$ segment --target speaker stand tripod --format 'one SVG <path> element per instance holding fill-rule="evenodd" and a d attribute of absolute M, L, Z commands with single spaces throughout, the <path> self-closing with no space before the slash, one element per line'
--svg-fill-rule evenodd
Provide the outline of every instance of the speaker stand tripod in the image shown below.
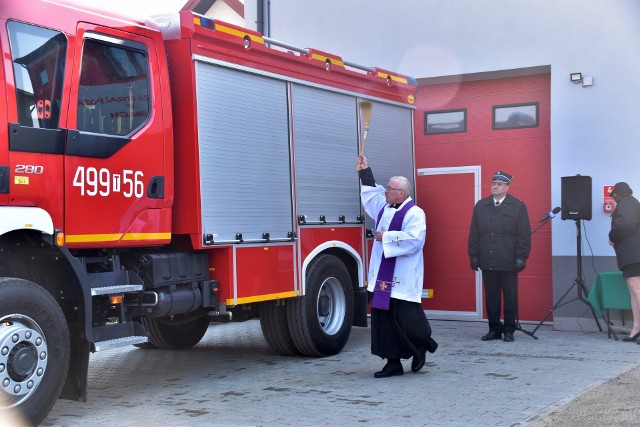
<path fill-rule="evenodd" d="M 565 292 L 533 330 L 530 335 L 535 338 L 535 333 L 540 327 L 556 309 L 577 300 L 582 302 L 589 307 L 600 332 L 604 332 L 600 324 L 593 308 L 584 295 L 589 294 L 587 292 L 582 274 L 581 226 L 580 219 L 575 220 L 576 225 L 577 255 L 577 276 L 573 283 Z M 606 324 L 609 332 L 617 340 L 617 336 L 611 327 L 611 324 L 609 320 L 603 312 L 603 320 Z M 577 287 L 577 297 L 565 302 L 562 302 L 565 298 L 574 287 Z"/>

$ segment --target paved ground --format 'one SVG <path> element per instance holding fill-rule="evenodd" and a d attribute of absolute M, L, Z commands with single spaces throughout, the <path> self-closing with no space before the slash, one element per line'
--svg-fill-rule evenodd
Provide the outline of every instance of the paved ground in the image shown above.
<path fill-rule="evenodd" d="M 133 347 L 94 354 L 91 359 L 88 402 L 58 401 L 42 426 L 136 425 L 166 426 L 250 425 L 254 426 L 419 425 L 442 426 L 621 426 L 640 425 L 640 413 L 635 396 L 640 375 L 640 346 L 607 338 L 605 333 L 558 332 L 545 325 L 536 332 L 537 340 L 518 332 L 514 343 L 480 341 L 480 336 L 486 332 L 486 324 L 471 322 L 433 321 L 434 337 L 440 344 L 438 351 L 429 357 L 425 368 L 419 373 L 410 373 L 410 361 L 405 361 L 405 376 L 374 380 L 373 375 L 384 363 L 369 352 L 369 329 L 355 328 L 342 354 L 325 358 L 282 357 L 272 352 L 262 337 L 259 321 L 248 322 L 212 325 L 201 343 L 189 351 L 141 350 Z"/>
<path fill-rule="evenodd" d="M 638 407 L 638 385 L 640 381 L 640 367 L 636 367 L 631 370 L 599 386 L 591 388 L 583 394 L 563 405 L 557 405 L 536 417 L 528 426 L 533 427 L 542 427 L 561 426 L 565 427 L 606 426 L 631 427 L 640 425 L 640 407 Z"/>

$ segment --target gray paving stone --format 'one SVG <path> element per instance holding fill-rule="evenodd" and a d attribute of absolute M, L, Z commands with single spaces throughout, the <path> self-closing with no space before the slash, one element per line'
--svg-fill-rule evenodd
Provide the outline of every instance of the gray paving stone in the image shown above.
<path fill-rule="evenodd" d="M 640 365 L 640 347 L 608 339 L 606 333 L 555 331 L 545 325 L 536 332 L 537 340 L 517 332 L 514 344 L 499 341 L 483 342 L 479 339 L 487 330 L 486 324 L 477 322 L 432 321 L 434 337 L 441 345 L 435 354 L 430 354 L 423 370 L 417 374 L 410 371 L 410 360 L 404 361 L 405 375 L 386 379 L 374 379 L 373 375 L 385 362 L 370 354 L 370 329 L 354 328 L 343 353 L 325 358 L 283 357 L 272 351 L 262 337 L 259 321 L 253 320 L 247 322 L 212 325 L 201 343 L 192 349 L 181 351 L 144 350 L 132 347 L 93 354 L 90 361 L 88 402 L 58 401 L 42 426 L 132 425 L 161 426 L 258 425 L 334 426 L 344 425 L 526 426 L 532 419 L 629 370 Z"/>

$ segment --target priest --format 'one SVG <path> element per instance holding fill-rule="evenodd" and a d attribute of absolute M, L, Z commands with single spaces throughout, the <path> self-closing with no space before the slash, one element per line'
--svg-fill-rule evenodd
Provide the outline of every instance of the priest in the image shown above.
<path fill-rule="evenodd" d="M 411 370 L 418 373 L 424 365 L 427 351 L 434 352 L 438 345 L 431 337 L 431 329 L 421 304 L 424 268 L 423 261 L 423 248 L 426 236 L 426 219 L 424 211 L 410 198 L 411 184 L 407 178 L 399 176 L 390 179 L 386 188 L 376 184 L 372 171 L 365 156 L 361 154 L 358 159 L 358 167 L 361 183 L 361 201 L 366 212 L 375 222 L 375 231 L 368 275 L 368 289 L 371 299 L 371 352 L 387 361 L 382 370 L 375 373 L 374 378 L 383 378 L 404 374 L 401 359 L 412 359 Z"/>

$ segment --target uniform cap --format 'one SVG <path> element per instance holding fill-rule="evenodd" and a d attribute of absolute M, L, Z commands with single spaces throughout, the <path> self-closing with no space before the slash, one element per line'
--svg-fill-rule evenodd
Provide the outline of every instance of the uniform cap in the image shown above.
<path fill-rule="evenodd" d="M 503 171 L 499 170 L 498 171 L 497 170 L 492 178 L 492 182 L 503 182 L 509 185 L 513 177 L 509 174 Z"/>

